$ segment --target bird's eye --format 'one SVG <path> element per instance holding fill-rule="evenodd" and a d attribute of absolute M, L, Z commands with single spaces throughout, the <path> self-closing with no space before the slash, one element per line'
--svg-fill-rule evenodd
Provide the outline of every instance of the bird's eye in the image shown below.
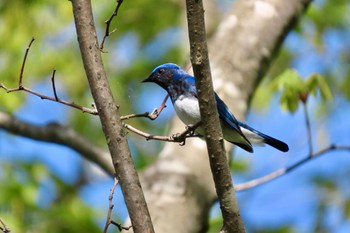
<path fill-rule="evenodd" d="M 164 69 L 159 69 L 159 71 L 158 71 L 160 74 L 164 72 Z"/>

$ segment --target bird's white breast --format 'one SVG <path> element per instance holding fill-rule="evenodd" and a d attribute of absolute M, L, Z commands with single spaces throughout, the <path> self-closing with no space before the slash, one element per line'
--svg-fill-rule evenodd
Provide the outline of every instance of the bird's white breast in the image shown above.
<path fill-rule="evenodd" d="M 201 120 L 199 108 L 198 99 L 194 97 L 184 97 L 182 94 L 173 104 L 176 112 L 178 116 L 186 125 L 198 123 Z"/>

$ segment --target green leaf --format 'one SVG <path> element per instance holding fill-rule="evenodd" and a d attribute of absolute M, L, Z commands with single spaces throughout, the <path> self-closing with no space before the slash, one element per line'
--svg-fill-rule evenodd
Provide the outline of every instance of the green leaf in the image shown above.
<path fill-rule="evenodd" d="M 307 89 L 310 94 L 316 95 L 316 94 L 319 89 L 322 99 L 325 101 L 329 101 L 333 100 L 333 96 L 331 92 L 330 88 L 323 76 L 320 75 L 315 73 L 316 74 L 313 74 L 307 78 L 306 83 Z"/>
<path fill-rule="evenodd" d="M 272 84 L 271 88 L 276 90 L 276 89 L 281 91 L 287 89 L 300 90 L 305 87 L 304 86 L 303 80 L 297 71 L 293 69 L 288 69 L 283 72 L 283 73 L 276 77 L 276 78 Z"/>
<path fill-rule="evenodd" d="M 270 87 L 272 91 L 276 91 L 277 90 L 281 92 L 280 104 L 281 104 L 282 109 L 287 110 L 291 112 L 295 112 L 297 110 L 299 101 L 300 94 L 305 93 L 306 89 L 304 81 L 301 77 L 296 70 L 291 69 L 287 69 L 272 82 Z"/>
<path fill-rule="evenodd" d="M 333 99 L 333 97 L 330 88 L 326 81 L 321 75 L 317 74 L 313 74 L 304 81 L 296 70 L 291 69 L 287 69 L 272 82 L 270 86 L 271 91 L 281 91 L 280 103 L 282 108 L 289 111 L 293 113 L 297 110 L 299 105 L 299 101 L 306 102 L 309 94 L 316 95 L 319 90 L 323 101 L 329 101 Z"/>

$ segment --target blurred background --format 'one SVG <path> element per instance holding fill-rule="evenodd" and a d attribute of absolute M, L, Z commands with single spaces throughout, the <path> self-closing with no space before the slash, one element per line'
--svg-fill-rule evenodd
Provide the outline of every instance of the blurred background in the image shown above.
<path fill-rule="evenodd" d="M 279 54 L 254 96 L 246 120 L 250 125 L 288 143 L 291 151 L 284 155 L 268 147 L 256 148 L 253 155 L 237 148 L 232 166 L 235 172 L 234 183 L 241 183 L 259 177 L 275 170 L 292 164 L 306 156 L 309 150 L 307 140 L 304 113 L 301 106 L 292 113 L 280 107 L 280 92 L 264 92 L 274 78 L 288 68 L 294 68 L 304 78 L 316 72 L 325 78 L 333 94 L 333 101 L 324 101 L 319 94 L 308 99 L 314 150 L 322 149 L 332 143 L 350 145 L 350 100 L 350 0 L 315 0 L 299 24 L 287 37 Z M 108 209 L 108 196 L 114 180 L 71 149 L 62 146 L 19 137 L 0 129 L 0 216 L 14 232 L 102 232 Z M 56 69 L 56 88 L 60 98 L 73 101 L 84 106 L 90 106 L 93 102 L 83 68 L 74 26 L 71 3 L 67 1 L 20 0 L 14 1 L 0 1 L 0 82 L 9 87 L 16 87 L 25 50 L 32 37 L 36 39 L 29 53 L 24 74 L 24 84 L 40 93 L 52 96 L 51 78 L 52 70 Z M 167 62 L 177 63 L 185 68 L 189 60 L 188 40 L 186 35 L 184 3 L 180 1 L 147 1 L 125 1 L 111 26 L 117 30 L 106 40 L 103 57 L 113 92 L 120 105 L 121 114 L 142 113 L 159 106 L 166 93 L 155 85 L 145 85 L 140 83 L 157 65 Z M 274 181 L 255 188 L 237 193 L 242 216 L 249 232 L 350 232 L 350 152 L 335 151 L 315 159 L 296 170 Z M 20 92 L 6 94 L 5 90 L 0 90 L 0 111 L 12 114 L 24 121 L 38 125 L 56 122 L 72 127 L 96 145 L 106 147 L 105 141 L 98 118 L 71 108 Z M 156 160 L 165 142 L 148 141 L 129 132 L 129 142 L 136 166 L 140 171 Z M 130 124 L 152 134 L 167 135 L 174 112 L 170 102 L 156 121 L 141 119 L 131 120 Z M 104 36 L 105 20 L 109 18 L 115 7 L 114 2 L 92 1 L 99 40 Z M 215 26 L 230 8 L 234 1 L 219 0 L 214 3 L 215 8 L 209 30 L 209 37 Z M 122 223 L 127 215 L 122 195 L 118 186 L 114 200 L 114 218 Z M 211 210 L 211 231 L 215 232 L 221 214 L 217 204 Z"/>

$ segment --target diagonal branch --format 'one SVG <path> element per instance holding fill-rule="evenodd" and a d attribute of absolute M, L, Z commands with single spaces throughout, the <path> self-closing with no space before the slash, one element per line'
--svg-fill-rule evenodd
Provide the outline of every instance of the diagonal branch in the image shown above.
<path fill-rule="evenodd" d="M 284 168 L 279 169 L 266 175 L 256 179 L 254 179 L 244 183 L 235 185 L 235 190 L 237 191 L 241 191 L 253 188 L 261 185 L 271 181 L 289 173 L 304 164 L 314 159 L 332 151 L 341 150 L 350 151 L 350 146 L 338 145 L 333 144 L 311 155 L 309 155 L 303 159 L 299 161 L 294 164 Z"/>
<path fill-rule="evenodd" d="M 29 51 L 35 39 L 33 38 L 35 37 L 33 37 L 30 42 L 26 49 L 26 50 L 22 64 L 20 73 L 19 84 L 19 89 L 22 85 L 22 82 L 23 76 L 25 65 Z"/>
<path fill-rule="evenodd" d="M 115 29 L 110 32 L 110 25 L 114 17 L 116 17 L 118 13 L 120 7 L 123 2 L 123 0 L 117 0 L 117 5 L 114 11 L 108 20 L 105 21 L 106 27 L 105 34 L 103 38 L 100 46 L 100 50 L 103 51 L 104 45 L 106 38 L 112 34 L 117 29 Z"/>
<path fill-rule="evenodd" d="M 307 102 L 306 101 L 302 101 L 303 109 L 304 110 L 305 122 L 307 132 L 307 136 L 309 147 L 309 156 L 313 156 L 313 143 L 312 138 L 311 127 L 309 115 L 307 106 Z"/>
<path fill-rule="evenodd" d="M 52 85 L 54 93 L 54 97 L 52 97 L 42 94 L 31 89 L 23 85 L 23 76 L 26 63 L 29 51 L 34 41 L 34 38 L 32 38 L 27 48 L 23 59 L 21 68 L 20 73 L 18 87 L 14 88 L 7 88 L 4 84 L 0 83 L 0 89 L 4 89 L 7 93 L 22 91 L 24 91 L 31 94 L 39 97 L 42 99 L 44 99 L 56 102 L 75 108 L 93 115 L 97 115 L 99 113 L 95 110 L 97 109 L 92 109 L 81 106 L 73 102 L 66 101 L 59 98 L 58 97 L 56 91 L 54 79 L 55 77 L 56 70 L 53 70 L 52 79 L 51 77 L 52 83 Z"/>
<path fill-rule="evenodd" d="M 5 113 L 0 111 L 0 128 L 5 130 L 11 133 L 36 140 L 54 143 L 66 146 L 74 150 L 86 159 L 96 164 L 101 168 L 108 174 L 112 176 L 114 173 L 110 157 L 109 152 L 105 150 L 93 145 L 90 141 L 82 136 L 71 128 L 63 126 L 57 123 L 52 123 L 45 125 L 41 126 L 37 126 L 30 124 L 24 122 L 16 118 Z"/>
<path fill-rule="evenodd" d="M 114 179 L 114 183 L 112 188 L 111 189 L 109 196 L 109 208 L 105 225 L 103 233 L 107 233 L 108 228 L 110 224 L 111 224 L 115 225 L 118 229 L 120 231 L 124 230 L 128 230 L 133 226 L 125 227 L 121 225 L 122 224 L 116 222 L 111 219 L 112 211 L 114 207 L 113 200 L 113 196 L 116 188 L 119 182 L 115 177 Z"/>
<path fill-rule="evenodd" d="M 164 136 L 152 135 L 148 133 L 142 131 L 132 126 L 125 123 L 122 123 L 124 128 L 128 129 L 128 130 L 133 132 L 138 135 L 143 137 L 147 140 L 156 140 L 170 142 L 180 143 L 181 146 L 185 145 L 186 141 L 187 138 L 192 137 L 198 137 L 195 133 L 195 129 L 199 127 L 200 123 L 199 121 L 198 123 L 197 123 L 193 125 L 188 125 L 184 131 L 180 133 L 172 135 L 173 136 Z"/>
<path fill-rule="evenodd" d="M 4 221 L 0 218 L 0 224 L 3 226 L 0 226 L 0 230 L 4 233 L 10 233 L 11 232 L 10 228 L 8 228 Z"/>

